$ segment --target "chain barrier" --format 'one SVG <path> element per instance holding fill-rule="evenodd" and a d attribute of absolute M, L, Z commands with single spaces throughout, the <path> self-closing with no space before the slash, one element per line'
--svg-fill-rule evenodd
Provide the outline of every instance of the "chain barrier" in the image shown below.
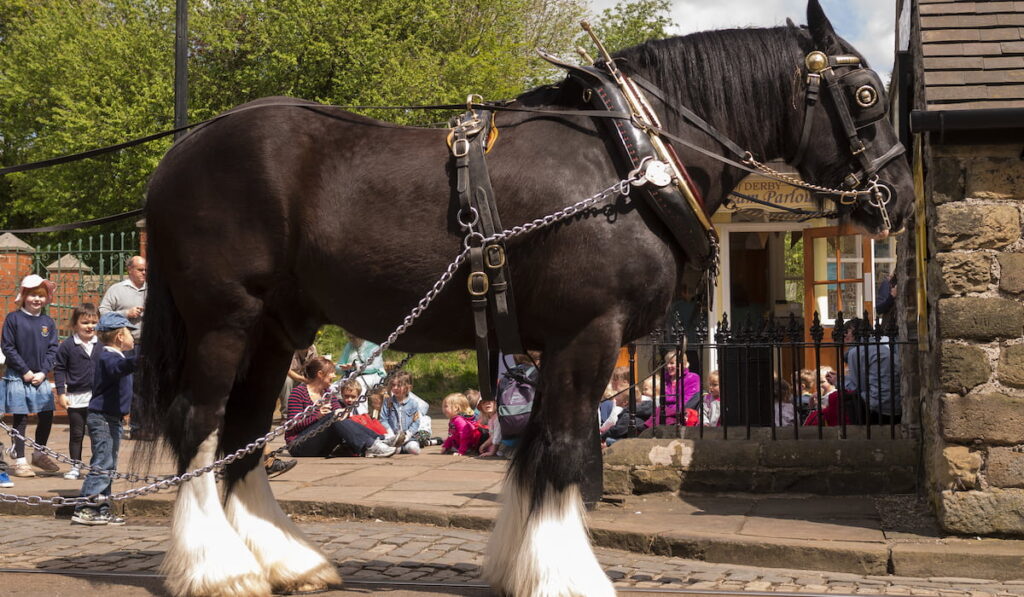
<path fill-rule="evenodd" d="M 210 464 L 179 475 L 169 475 L 162 477 L 142 476 L 131 473 L 121 473 L 87 467 L 94 472 L 135 482 L 149 482 L 148 485 L 113 494 L 77 497 L 62 497 L 22 496 L 0 493 L 0 503 L 19 503 L 31 506 L 48 505 L 55 507 L 64 506 L 95 506 L 109 502 L 125 501 L 169 489 L 224 467 L 240 459 L 262 450 L 270 442 L 293 428 L 296 424 L 333 397 L 326 392 L 321 398 L 261 437 Z M 646 184 L 645 173 L 639 168 L 630 172 L 628 177 L 593 195 L 555 212 L 484 238 L 484 242 L 506 241 L 569 218 L 594 205 L 616 196 L 628 196 L 632 187 Z M 390 335 L 373 352 L 369 358 L 346 375 L 339 383 L 361 376 L 371 363 L 417 320 L 453 278 L 468 257 L 469 249 L 463 241 L 463 248 L 433 285 Z M 9 433 L 14 432 L 34 448 L 38 447 L 47 454 L 59 457 L 62 462 L 72 464 L 76 462 L 30 440 L 5 424 L 0 424 Z M 411 358 L 411 354 L 402 361 L 402 366 Z"/>

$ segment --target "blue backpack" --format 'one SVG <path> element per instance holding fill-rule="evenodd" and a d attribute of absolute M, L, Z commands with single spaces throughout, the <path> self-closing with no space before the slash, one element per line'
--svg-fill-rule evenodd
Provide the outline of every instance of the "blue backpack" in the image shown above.
<path fill-rule="evenodd" d="M 528 364 L 520 364 L 506 371 L 499 381 L 497 388 L 497 412 L 502 439 L 515 439 L 521 436 L 526 429 L 536 392 L 539 374 L 537 368 Z"/>

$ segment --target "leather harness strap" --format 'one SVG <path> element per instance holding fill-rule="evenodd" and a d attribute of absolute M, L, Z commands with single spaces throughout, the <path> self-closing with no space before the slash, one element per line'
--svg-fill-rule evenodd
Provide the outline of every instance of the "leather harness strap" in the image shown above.
<path fill-rule="evenodd" d="M 496 335 L 498 349 L 507 354 L 518 354 L 523 352 L 510 281 L 504 244 L 499 242 L 484 244 L 484 239 L 502 230 L 485 158 L 487 133 L 493 112 L 478 109 L 467 112 L 454 120 L 451 138 L 451 149 L 456 164 L 456 189 L 460 205 L 458 220 L 466 234 L 470 269 L 467 284 L 473 315 L 478 374 L 482 399 L 493 399 L 493 382 L 491 378 L 489 328 L 487 314 L 489 304 Z"/>

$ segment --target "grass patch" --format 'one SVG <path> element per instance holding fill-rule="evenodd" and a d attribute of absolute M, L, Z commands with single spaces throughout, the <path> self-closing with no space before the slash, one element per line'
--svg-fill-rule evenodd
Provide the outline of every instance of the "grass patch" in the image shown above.
<path fill-rule="evenodd" d="M 413 376 L 415 393 L 431 404 L 439 404 L 445 395 L 452 392 L 459 392 L 478 386 L 475 353 L 471 350 L 462 350 L 453 352 L 416 354 L 405 367 Z M 338 326 L 328 325 L 320 328 L 315 341 L 318 352 L 335 360 L 339 358 L 348 338 L 347 333 Z M 403 352 L 387 350 L 384 353 L 384 360 L 389 369 L 407 355 Z"/>

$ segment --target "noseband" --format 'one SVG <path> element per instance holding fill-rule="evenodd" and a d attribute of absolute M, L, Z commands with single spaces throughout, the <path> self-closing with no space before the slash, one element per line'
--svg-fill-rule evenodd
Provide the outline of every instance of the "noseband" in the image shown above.
<path fill-rule="evenodd" d="M 886 206 L 891 198 L 890 187 L 879 180 L 877 172 L 905 151 L 901 143 L 896 143 L 885 153 L 873 159 L 868 157 L 865 145 L 858 131 L 873 124 L 885 116 L 888 106 L 881 101 L 883 84 L 875 72 L 862 66 L 860 57 L 852 55 L 829 56 L 820 51 L 814 51 L 805 56 L 806 86 L 804 97 L 805 110 L 799 144 L 795 154 L 788 162 L 796 168 L 803 161 L 814 126 L 814 115 L 819 104 L 820 90 L 823 82 L 831 98 L 844 132 L 848 139 L 851 153 L 860 167 L 844 177 L 843 183 L 852 193 L 840 196 L 840 203 L 852 204 L 862 200 L 879 211 L 887 230 L 892 228 Z M 850 69 L 841 75 L 836 72 L 837 68 Z"/>

